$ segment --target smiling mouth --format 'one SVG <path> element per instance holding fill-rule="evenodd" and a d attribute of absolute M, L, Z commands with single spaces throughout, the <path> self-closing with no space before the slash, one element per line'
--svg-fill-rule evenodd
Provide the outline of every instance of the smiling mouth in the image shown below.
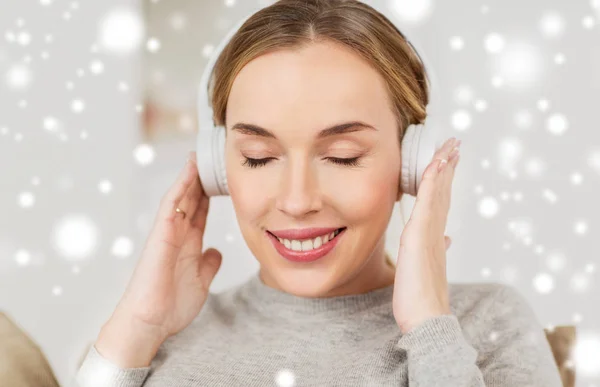
<path fill-rule="evenodd" d="M 347 228 L 345 226 L 327 234 L 313 238 L 299 240 L 280 238 L 268 231 L 266 231 L 288 249 L 291 250 L 300 252 L 314 250 L 323 246 L 329 243 L 334 239 L 342 232 Z"/>

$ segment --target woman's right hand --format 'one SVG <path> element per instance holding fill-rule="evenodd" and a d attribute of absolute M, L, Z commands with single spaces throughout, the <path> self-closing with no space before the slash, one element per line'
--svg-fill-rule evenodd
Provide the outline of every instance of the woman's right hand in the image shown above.
<path fill-rule="evenodd" d="M 163 341 L 188 326 L 201 310 L 209 293 L 209 287 L 220 267 L 222 259 L 220 252 L 212 248 L 202 253 L 203 238 L 209 206 L 209 199 L 202 188 L 196 164 L 196 152 L 190 152 L 187 163 L 174 184 L 162 198 L 154 224 L 126 290 L 108 322 L 104 325 L 95 345 L 99 353 L 123 368 L 148 366 Z M 175 211 L 177 207 L 184 211 L 185 215 Z"/>

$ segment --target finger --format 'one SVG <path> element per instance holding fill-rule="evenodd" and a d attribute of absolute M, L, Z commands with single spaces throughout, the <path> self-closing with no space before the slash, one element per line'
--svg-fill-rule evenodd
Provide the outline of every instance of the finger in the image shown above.
<path fill-rule="evenodd" d="M 439 205 L 443 208 L 439 212 L 444 214 L 444 218 L 443 223 L 446 224 L 448 213 L 450 208 L 452 188 L 457 164 L 458 164 L 460 153 L 460 145 L 461 141 L 459 140 L 451 151 L 448 157 L 448 165 L 441 173 L 441 181 L 438 185 L 440 191 L 439 196 L 440 196 Z"/>
<path fill-rule="evenodd" d="M 205 194 L 201 194 L 198 205 L 191 219 L 191 228 L 196 229 L 202 233 L 204 233 L 205 228 L 209 209 L 209 198 Z"/>
<path fill-rule="evenodd" d="M 198 272 L 204 292 L 208 292 L 210 285 L 212 282 L 221 265 L 222 261 L 222 255 L 219 251 L 214 248 L 209 248 L 203 253 L 202 258 L 199 263 Z"/>
<path fill-rule="evenodd" d="M 440 195 L 440 191 L 438 182 L 440 174 L 444 170 L 440 171 L 439 170 L 440 163 L 447 164 L 448 156 L 452 149 L 456 139 L 453 137 L 445 142 L 441 148 L 436 151 L 431 162 L 426 168 L 421 182 L 419 188 L 411 217 L 415 216 L 426 220 L 429 214 L 433 210 L 435 205 L 439 203 Z"/>
<path fill-rule="evenodd" d="M 179 203 L 178 207 L 184 211 L 185 211 L 187 219 L 192 219 L 198 207 L 202 197 L 204 194 L 201 183 L 199 175 L 195 161 L 195 151 L 194 153 L 192 165 L 194 172 L 193 172 L 195 176 L 191 185 L 188 189 L 183 198 Z"/>
<path fill-rule="evenodd" d="M 161 200 L 158 212 L 158 216 L 163 219 L 169 219 L 182 215 L 174 211 L 179 206 L 180 202 L 194 182 L 196 170 L 192 162 L 188 159 L 183 169 L 182 169 L 175 182 L 166 193 Z"/>
<path fill-rule="evenodd" d="M 203 240 L 209 206 L 209 197 L 203 196 L 196 201 L 198 201 L 195 212 L 190 220 L 189 227 L 185 236 L 184 242 L 181 249 L 180 254 L 181 257 L 197 257 L 202 250 Z"/>
<path fill-rule="evenodd" d="M 448 236 L 444 236 L 445 243 L 446 249 L 447 250 L 448 250 L 452 242 L 451 238 Z"/>

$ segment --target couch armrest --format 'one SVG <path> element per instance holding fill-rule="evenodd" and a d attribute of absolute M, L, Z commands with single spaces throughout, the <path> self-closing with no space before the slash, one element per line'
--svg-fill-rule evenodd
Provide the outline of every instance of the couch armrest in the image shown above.
<path fill-rule="evenodd" d="M 0 311 L 0 385 L 4 386 L 19 387 L 59 387 L 57 380 L 45 356 L 37 344 L 16 324 L 4 313 Z"/>

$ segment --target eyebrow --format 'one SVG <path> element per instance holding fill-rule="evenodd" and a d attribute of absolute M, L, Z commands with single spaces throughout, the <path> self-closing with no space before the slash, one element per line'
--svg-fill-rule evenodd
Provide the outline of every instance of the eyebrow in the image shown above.
<path fill-rule="evenodd" d="M 373 130 L 377 130 L 375 127 L 359 121 L 346 122 L 348 123 L 338 124 L 320 131 L 316 138 L 320 139 L 340 134 L 361 131 L 365 129 Z M 270 131 L 257 125 L 239 122 L 232 126 L 231 130 L 241 132 L 239 133 L 277 139 L 277 137 Z"/>

